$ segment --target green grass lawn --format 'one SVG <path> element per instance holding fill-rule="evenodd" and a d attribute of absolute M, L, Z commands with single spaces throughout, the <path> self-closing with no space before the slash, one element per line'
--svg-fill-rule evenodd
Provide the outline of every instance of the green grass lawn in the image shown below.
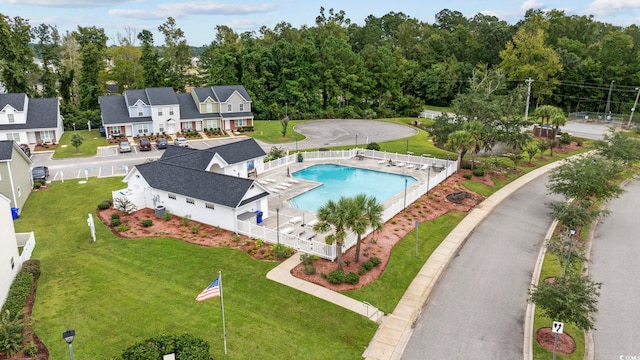
<path fill-rule="evenodd" d="M 97 147 L 107 145 L 106 138 L 101 137 L 98 129 L 94 129 L 90 131 L 86 130 L 71 131 L 67 131 L 63 134 L 55 151 L 53 157 L 54 159 L 58 159 L 80 157 L 93 156 L 97 154 Z M 71 145 L 71 139 L 74 134 L 78 134 L 84 137 L 84 141 L 79 148 L 77 153 L 75 147 Z"/>
<path fill-rule="evenodd" d="M 161 333 L 190 333 L 209 341 L 213 358 L 244 359 L 256 358 L 265 359 L 299 358 L 320 359 L 359 359 L 377 328 L 376 324 L 350 311 L 266 279 L 266 273 L 279 263 L 257 261 L 239 250 L 199 247 L 173 239 L 155 238 L 128 240 L 118 238 L 96 219 L 97 242 L 92 244 L 86 220 L 89 213 L 93 213 L 98 203 L 110 197 L 110 190 L 121 187 L 121 178 L 91 179 L 83 186 L 74 181 L 52 183 L 47 190 L 32 193 L 16 225 L 17 231 L 34 231 L 38 242 L 32 258 L 41 260 L 42 275 L 39 281 L 32 321 L 35 331 L 48 347 L 53 360 L 68 357 L 68 347 L 61 337 L 62 332 L 69 327 L 77 330 L 73 349 L 80 359 L 113 359 L 131 344 Z M 217 298 L 198 303 L 195 298 L 215 277 L 222 270 L 229 355 L 224 355 L 222 336 L 220 302 Z"/>
<path fill-rule="evenodd" d="M 276 144 L 290 142 L 298 140 L 299 141 L 305 139 L 305 136 L 294 131 L 294 127 L 297 125 L 309 121 L 307 120 L 290 120 L 288 124 L 286 136 L 282 137 L 282 126 L 280 120 L 256 120 L 254 123 L 254 132 L 245 134 L 255 139 L 269 143 Z"/>
<path fill-rule="evenodd" d="M 416 257 L 416 241 L 415 230 L 409 233 L 394 246 L 388 265 L 381 277 L 371 284 L 362 288 L 342 293 L 358 300 L 368 302 L 386 313 L 392 312 L 408 287 L 431 254 L 462 219 L 466 216 L 466 212 L 452 212 L 433 220 L 420 224 L 418 232 L 418 253 Z"/>

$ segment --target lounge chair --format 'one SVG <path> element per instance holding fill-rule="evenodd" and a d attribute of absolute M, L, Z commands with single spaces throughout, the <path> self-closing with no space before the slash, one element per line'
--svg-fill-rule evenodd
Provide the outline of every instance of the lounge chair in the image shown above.
<path fill-rule="evenodd" d="M 383 159 L 377 162 L 379 163 L 377 164 L 382 164 L 380 165 L 387 163 L 387 160 Z"/>
<path fill-rule="evenodd" d="M 280 183 L 279 186 L 281 186 L 287 188 L 291 187 L 292 185 L 286 182 L 282 182 L 284 183 Z"/>
<path fill-rule="evenodd" d="M 312 227 L 318 223 L 319 221 L 316 219 L 313 220 L 306 224 L 306 226 Z"/>
<path fill-rule="evenodd" d="M 428 164 L 425 164 L 423 165 L 418 169 L 423 170 L 427 170 L 429 166 Z"/>
<path fill-rule="evenodd" d="M 401 163 L 397 163 L 396 166 L 401 167 L 405 165 L 405 163 L 403 162 L 399 162 Z"/>
<path fill-rule="evenodd" d="M 278 185 L 274 187 L 279 190 L 285 190 L 288 188 L 280 185 Z"/>
<path fill-rule="evenodd" d="M 269 192 L 274 193 L 278 193 L 279 191 L 278 189 L 270 188 L 266 188 Z"/>
<path fill-rule="evenodd" d="M 264 181 L 266 181 L 270 183 L 274 183 L 276 181 L 273 179 L 269 178 L 265 178 Z"/>
<path fill-rule="evenodd" d="M 411 169 L 415 167 L 415 165 L 413 164 L 409 164 L 407 167 L 407 169 Z"/>
<path fill-rule="evenodd" d="M 290 224 L 295 225 L 300 222 L 302 222 L 302 218 L 300 217 L 295 217 L 291 218 L 288 222 Z"/>
<path fill-rule="evenodd" d="M 288 182 L 291 183 L 295 184 L 299 183 L 299 180 L 293 179 L 289 179 Z"/>
<path fill-rule="evenodd" d="M 260 184 L 264 185 L 268 185 L 270 183 L 264 180 L 258 180 L 257 182 Z"/>
<path fill-rule="evenodd" d="M 293 232 L 294 230 L 294 228 L 292 227 L 288 227 L 283 229 L 282 228 L 281 233 L 285 234 L 289 234 Z"/>

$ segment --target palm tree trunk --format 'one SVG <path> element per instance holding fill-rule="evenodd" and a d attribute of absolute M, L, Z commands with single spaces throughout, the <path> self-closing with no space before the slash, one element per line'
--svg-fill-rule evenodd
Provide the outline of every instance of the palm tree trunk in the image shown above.
<path fill-rule="evenodd" d="M 361 234 L 358 233 L 357 236 L 357 240 L 355 252 L 355 262 L 358 263 L 359 261 L 360 250 L 361 244 Z"/>
<path fill-rule="evenodd" d="M 337 270 L 343 271 L 342 248 L 342 242 L 338 242 L 336 241 L 337 261 Z"/>

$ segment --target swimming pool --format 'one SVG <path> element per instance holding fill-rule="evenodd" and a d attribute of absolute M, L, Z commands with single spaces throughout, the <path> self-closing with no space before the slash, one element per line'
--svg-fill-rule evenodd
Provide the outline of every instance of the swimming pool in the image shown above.
<path fill-rule="evenodd" d="M 376 197 L 378 202 L 383 203 L 394 195 L 404 190 L 406 178 L 406 186 L 410 186 L 417 181 L 414 177 L 408 176 L 332 164 L 317 164 L 291 174 L 293 177 L 322 183 L 322 185 L 295 197 L 291 200 L 291 204 L 298 208 L 315 212 L 330 199 L 336 201 L 342 196 L 354 196 L 361 193 Z"/>

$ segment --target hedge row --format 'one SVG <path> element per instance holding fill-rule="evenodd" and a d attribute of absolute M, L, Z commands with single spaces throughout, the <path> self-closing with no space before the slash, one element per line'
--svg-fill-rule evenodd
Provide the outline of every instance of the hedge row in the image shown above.
<path fill-rule="evenodd" d="M 175 354 L 176 360 L 208 360 L 212 359 L 209 354 L 210 345 L 205 341 L 190 334 L 175 335 L 173 334 L 162 334 L 135 344 L 124 350 L 121 356 L 122 360 L 153 360 L 162 359 L 162 355 Z"/>

